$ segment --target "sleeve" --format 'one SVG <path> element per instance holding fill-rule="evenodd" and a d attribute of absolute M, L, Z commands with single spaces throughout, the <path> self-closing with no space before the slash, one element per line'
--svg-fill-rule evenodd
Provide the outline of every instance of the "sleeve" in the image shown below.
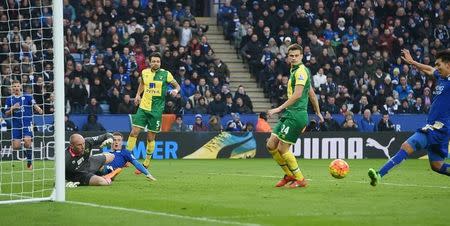
<path fill-rule="evenodd" d="M 308 74 L 305 68 L 304 67 L 300 67 L 295 73 L 295 77 L 296 81 L 295 80 L 295 85 L 300 85 L 305 86 L 306 84 L 306 82 L 309 78 Z"/>
<path fill-rule="evenodd" d="M 167 74 L 168 72 L 167 77 L 166 83 L 167 81 L 167 83 L 171 83 L 175 80 L 172 74 L 170 74 L 172 73 L 168 71 Z"/>
<path fill-rule="evenodd" d="M 8 97 L 5 102 L 5 111 L 8 111 L 11 106 L 11 99 L 12 98 Z"/>
<path fill-rule="evenodd" d="M 437 80 L 439 80 L 441 76 L 440 75 L 439 71 L 438 70 L 434 70 L 433 75 Z"/>
<path fill-rule="evenodd" d="M 130 162 L 135 166 L 136 170 L 137 169 L 145 175 L 149 174 L 148 173 L 148 171 L 138 160 L 134 159 L 132 159 L 134 160 Z"/>

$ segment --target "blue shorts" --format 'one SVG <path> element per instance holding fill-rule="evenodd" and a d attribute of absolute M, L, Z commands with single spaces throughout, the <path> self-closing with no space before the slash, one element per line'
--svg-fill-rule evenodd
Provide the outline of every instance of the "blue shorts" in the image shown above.
<path fill-rule="evenodd" d="M 27 136 L 32 137 L 33 137 L 32 127 L 30 124 L 29 126 L 25 126 L 21 127 L 17 126 L 13 126 L 12 131 L 12 139 L 21 139 Z"/>
<path fill-rule="evenodd" d="M 407 143 L 411 145 L 414 151 L 421 149 L 427 149 L 428 155 L 430 161 L 443 161 L 447 158 L 448 154 L 448 150 L 449 138 L 447 134 L 438 131 L 430 130 L 425 131 L 419 130 L 412 135 L 412 136 L 408 138 Z"/>

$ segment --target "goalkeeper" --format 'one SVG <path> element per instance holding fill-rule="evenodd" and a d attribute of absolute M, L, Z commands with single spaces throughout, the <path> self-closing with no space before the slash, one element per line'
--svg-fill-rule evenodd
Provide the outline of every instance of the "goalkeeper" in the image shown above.
<path fill-rule="evenodd" d="M 109 145 L 113 142 L 113 135 L 110 133 L 106 133 L 98 136 L 85 138 L 79 134 L 74 134 L 70 136 L 70 146 L 66 149 L 65 158 L 66 173 L 65 178 L 69 183 L 67 184 L 86 185 L 94 185 L 98 186 L 109 185 L 111 184 L 111 179 L 119 173 L 122 169 L 118 169 L 106 175 L 100 176 L 97 175 L 103 165 L 107 164 L 113 161 L 114 155 L 110 153 L 104 153 L 90 156 L 93 146 L 100 146 L 101 147 Z"/>
<path fill-rule="evenodd" d="M 156 179 L 149 172 L 131 153 L 131 152 L 123 148 L 123 135 L 119 132 L 113 132 L 113 142 L 111 150 L 114 156 L 114 160 L 104 166 L 103 170 L 103 174 L 106 174 L 114 172 L 114 170 L 120 169 L 126 166 L 127 162 L 131 162 L 135 167 L 138 170 L 145 175 L 148 180 L 155 181 Z"/>

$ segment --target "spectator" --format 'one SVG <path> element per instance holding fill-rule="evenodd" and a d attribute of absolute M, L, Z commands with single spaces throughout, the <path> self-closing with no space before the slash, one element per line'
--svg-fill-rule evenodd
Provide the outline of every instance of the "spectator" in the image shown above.
<path fill-rule="evenodd" d="M 195 122 L 193 126 L 193 131 L 196 132 L 203 132 L 208 131 L 208 127 L 203 123 L 202 115 L 201 114 L 197 114 L 196 116 L 195 114 Z"/>
<path fill-rule="evenodd" d="M 320 130 L 323 131 L 336 131 L 340 130 L 340 127 L 338 123 L 334 118 L 333 120 L 331 113 L 328 111 L 326 111 L 324 119 L 324 121 L 320 126 Z"/>
<path fill-rule="evenodd" d="M 183 119 L 181 115 L 177 115 L 176 118 L 175 122 L 172 123 L 170 131 L 173 132 L 189 132 L 190 130 L 188 126 L 183 122 Z"/>
<path fill-rule="evenodd" d="M 209 104 L 208 113 L 211 114 L 217 114 L 220 116 L 224 116 L 222 115 L 226 114 L 227 110 L 226 104 L 222 101 L 222 98 L 220 93 L 216 93 L 218 94 L 215 94 L 214 101 L 210 103 Z"/>
<path fill-rule="evenodd" d="M 247 122 L 244 127 L 244 131 L 247 132 L 253 132 L 254 130 L 254 126 L 251 122 Z"/>
<path fill-rule="evenodd" d="M 208 122 L 208 130 L 211 131 L 217 132 L 221 132 L 223 129 L 221 122 L 220 117 L 216 115 L 211 115 L 211 116 Z"/>
<path fill-rule="evenodd" d="M 377 126 L 378 131 L 394 131 L 394 124 L 390 121 L 389 116 L 389 114 L 385 113 L 384 113 L 381 120 L 379 122 Z"/>
<path fill-rule="evenodd" d="M 358 131 L 358 126 L 354 120 L 353 117 L 353 113 L 349 112 L 345 115 L 345 119 L 341 127 L 341 130 L 344 131 Z"/>
<path fill-rule="evenodd" d="M 184 100 L 188 100 L 190 96 L 191 97 L 195 93 L 196 89 L 195 85 L 192 84 L 190 80 L 191 79 L 186 78 L 182 84 L 181 85 L 181 94 Z"/>
<path fill-rule="evenodd" d="M 82 130 L 85 131 L 106 131 L 106 130 L 101 123 L 97 122 L 97 115 L 93 114 L 89 114 L 87 120 L 87 121 L 83 126 Z"/>
<path fill-rule="evenodd" d="M 67 114 L 65 114 L 65 131 L 72 132 L 78 131 L 78 127 L 69 119 L 69 115 Z"/>
<path fill-rule="evenodd" d="M 267 116 L 265 112 L 261 112 L 259 115 L 258 120 L 256 126 L 256 132 L 270 132 L 273 130 L 267 121 Z"/>
<path fill-rule="evenodd" d="M 232 115 L 232 119 L 228 121 L 226 127 L 226 131 L 233 132 L 239 132 L 243 130 L 244 126 L 241 121 L 239 113 L 234 113 L 230 115 Z"/>
<path fill-rule="evenodd" d="M 121 103 L 119 104 L 118 109 L 118 113 L 121 114 L 132 114 L 134 113 L 136 109 L 135 105 L 131 100 L 131 98 L 129 94 L 125 94 Z"/>
<path fill-rule="evenodd" d="M 198 114 L 207 114 L 208 110 L 208 105 L 207 105 L 204 97 L 200 97 L 198 102 L 195 106 L 193 112 L 193 113 Z"/>
<path fill-rule="evenodd" d="M 233 112 L 241 114 L 251 114 L 252 112 L 248 106 L 244 105 L 243 101 L 241 97 L 237 97 L 239 98 L 236 98 L 236 102 L 235 109 L 237 110 L 233 111 Z"/>
<path fill-rule="evenodd" d="M 305 132 L 319 132 L 320 130 L 320 128 L 317 123 L 316 120 L 312 119 L 306 127 L 305 130 Z"/>
<path fill-rule="evenodd" d="M 90 103 L 85 107 L 84 112 L 86 114 L 94 114 L 96 115 L 103 114 L 103 110 L 102 109 L 95 98 L 91 98 L 90 101 Z"/>
<path fill-rule="evenodd" d="M 364 113 L 363 117 L 360 121 L 359 126 L 359 131 L 364 132 L 372 132 L 376 131 L 376 129 L 374 121 L 373 121 L 371 116 L 371 112 L 369 109 L 365 109 L 367 110 L 364 110 Z"/>
<path fill-rule="evenodd" d="M 69 89 L 68 92 L 71 109 L 71 113 L 77 114 L 82 113 L 85 105 L 86 105 L 86 100 L 88 96 L 88 95 L 87 91 L 85 87 L 81 82 L 81 81 L 80 77 L 75 77 L 72 84 Z"/>

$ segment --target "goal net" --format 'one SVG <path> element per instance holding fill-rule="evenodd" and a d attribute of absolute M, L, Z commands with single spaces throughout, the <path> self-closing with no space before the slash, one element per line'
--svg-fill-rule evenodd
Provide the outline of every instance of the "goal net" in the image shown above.
<path fill-rule="evenodd" d="M 1 0 L 0 9 L 0 64 L 1 76 L 0 85 L 1 95 L 0 99 L 1 107 L 0 123 L 1 127 L 0 168 L 0 203 L 22 202 L 46 200 L 55 200 L 56 194 L 55 186 L 61 189 L 61 182 L 56 183 L 56 172 L 64 171 L 60 153 L 64 154 L 64 146 L 61 142 L 61 136 L 64 144 L 64 127 L 60 130 L 65 107 L 59 103 L 64 101 L 64 92 L 59 80 L 55 80 L 57 72 L 56 68 L 62 68 L 64 59 L 59 49 L 63 49 L 63 43 L 57 40 L 54 24 L 62 24 L 62 19 L 56 23 L 54 23 L 55 16 L 63 13 L 54 10 L 53 3 L 60 5 L 57 1 L 43 0 L 32 1 L 22 0 Z M 56 150 L 60 151 L 57 165 L 55 159 Z M 54 126 L 56 121 L 59 126 Z M 64 201 L 61 197 L 58 201 Z M 56 141 L 60 145 L 55 145 Z"/>

